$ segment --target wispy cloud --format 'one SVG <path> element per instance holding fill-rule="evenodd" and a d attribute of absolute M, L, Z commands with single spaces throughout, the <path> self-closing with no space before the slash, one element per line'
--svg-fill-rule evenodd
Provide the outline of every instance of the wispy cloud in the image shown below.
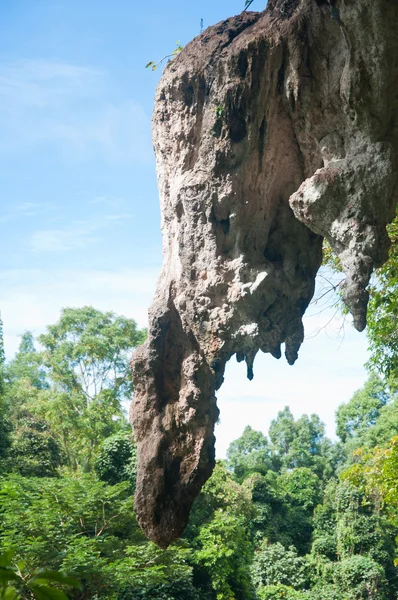
<path fill-rule="evenodd" d="M 113 162 L 149 162 L 152 156 L 150 136 L 150 117 L 138 103 L 128 100 L 121 101 L 112 99 L 112 86 L 105 73 L 92 68 L 54 61 L 26 60 L 0 66 L 0 152 L 10 152 L 45 144 L 57 147 L 60 152 L 70 160 L 78 161 L 97 159 Z"/>
<path fill-rule="evenodd" d="M 68 229 L 50 229 L 33 232 L 31 239 L 31 246 L 34 252 L 55 252 L 72 250 L 84 248 L 93 243 L 98 241 L 99 237 L 94 235 L 93 229 L 82 224 L 81 226 L 77 225 Z"/>
<path fill-rule="evenodd" d="M 0 223 L 5 223 L 18 219 L 37 217 L 55 210 L 56 206 L 55 202 L 33 202 L 26 201 L 22 202 L 16 203 L 7 206 L 6 212 L 3 213 L 0 217 Z"/>
<path fill-rule="evenodd" d="M 102 195 L 104 196 L 98 196 L 90 200 L 88 204 L 95 206 L 102 206 L 114 209 L 117 209 L 126 204 L 125 199 L 117 196 Z"/>
<path fill-rule="evenodd" d="M 64 269 L 24 269 L 0 271 L 0 308 L 4 325 L 5 341 L 7 356 L 11 357 L 18 347 L 20 334 L 29 328 L 37 335 L 44 331 L 45 327 L 58 319 L 62 307 L 78 307 L 91 304 L 101 310 L 110 310 L 135 319 L 141 327 L 147 325 L 147 311 L 154 292 L 158 269 L 155 269 L 92 270 Z"/>
<path fill-rule="evenodd" d="M 93 69 L 56 61 L 40 60 L 32 60 L 28 59 L 2 65 L 0 72 L 0 107 L 9 114 L 15 114 L 19 110 L 28 108 L 37 109 L 45 109 L 52 108 L 57 104 L 63 106 L 81 98 L 95 95 L 101 86 L 103 75 L 100 71 Z"/>
<path fill-rule="evenodd" d="M 127 213 L 120 213 L 106 214 L 91 220 L 78 221 L 74 221 L 64 227 L 38 230 L 33 232 L 30 239 L 30 243 L 31 249 L 35 252 L 61 252 L 85 248 L 95 243 L 99 242 L 102 238 L 102 233 L 106 230 L 133 217 L 133 214 Z"/>

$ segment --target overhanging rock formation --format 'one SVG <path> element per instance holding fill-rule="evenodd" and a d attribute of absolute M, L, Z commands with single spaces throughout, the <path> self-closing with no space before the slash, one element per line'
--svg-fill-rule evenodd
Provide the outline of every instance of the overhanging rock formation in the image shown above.
<path fill-rule="evenodd" d="M 151 311 L 148 342 L 136 352 L 133 362 L 135 393 L 132 408 L 132 420 L 138 445 L 138 469 L 136 507 L 139 522 L 147 536 L 163 547 L 183 534 L 192 503 L 214 468 L 214 425 L 218 416 L 215 393 L 222 383 L 225 364 L 233 354 L 247 363 L 248 378 L 253 377 L 253 361 L 258 349 L 280 358 L 282 344 L 289 364 L 294 364 L 303 338 L 302 317 L 314 293 L 314 280 L 321 261 L 322 237 L 326 237 L 340 258 L 346 274 L 345 299 L 359 331 L 366 327 L 367 285 L 373 268 L 386 261 L 389 242 L 384 226 L 392 220 L 397 201 L 398 147 L 398 0 L 270 0 L 264 13 L 244 13 L 210 28 L 192 42 L 167 67 L 157 91 L 153 128 L 161 200 L 164 253 L 163 266 Z"/>

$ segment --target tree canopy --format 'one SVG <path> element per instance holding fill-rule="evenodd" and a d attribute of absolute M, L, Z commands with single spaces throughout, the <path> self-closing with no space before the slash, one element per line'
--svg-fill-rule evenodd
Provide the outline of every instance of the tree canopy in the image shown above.
<path fill-rule="evenodd" d="M 393 372 L 386 378 L 372 371 L 366 384 L 336 411 L 338 441 L 327 439 L 324 426 L 316 414 L 295 417 L 287 406 L 272 421 L 267 434 L 248 426 L 229 447 L 226 461 L 220 461 L 196 501 L 183 539 L 162 551 L 144 538 L 135 519 L 133 505 L 137 460 L 135 441 L 125 415 L 125 404 L 132 392 L 128 361 L 133 350 L 146 336 L 132 320 L 86 307 L 63 310 L 59 320 L 36 340 L 29 331 L 22 335 L 19 350 L 10 362 L 3 360 L 0 423 L 0 597 L 6 599 L 31 598 L 42 599 L 153 600 L 395 600 L 398 593 L 398 449 L 398 396 Z"/>

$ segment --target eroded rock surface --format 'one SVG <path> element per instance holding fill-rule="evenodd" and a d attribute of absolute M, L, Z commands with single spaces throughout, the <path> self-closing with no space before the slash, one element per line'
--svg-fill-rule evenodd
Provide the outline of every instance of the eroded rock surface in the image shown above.
<path fill-rule="evenodd" d="M 138 477 L 135 503 L 138 519 L 147 536 L 163 547 L 182 535 L 193 501 L 214 467 L 214 425 L 218 416 L 215 393 L 222 383 L 225 364 L 232 355 L 246 361 L 248 377 L 253 378 L 253 359 L 259 350 L 280 358 L 282 344 L 289 364 L 295 363 L 303 337 L 302 317 L 312 297 L 315 277 L 321 261 L 322 237 L 326 237 L 340 257 L 347 276 L 345 298 L 359 330 L 366 325 L 367 285 L 373 268 L 386 260 L 389 243 L 384 226 L 393 218 L 397 198 L 398 100 L 398 0 L 270 0 L 264 13 L 244 13 L 210 28 L 190 43 L 166 69 L 157 91 L 153 127 L 161 203 L 164 252 L 163 267 L 150 313 L 149 338 L 133 359 L 135 394 L 132 407 L 132 420 L 138 445 Z"/>

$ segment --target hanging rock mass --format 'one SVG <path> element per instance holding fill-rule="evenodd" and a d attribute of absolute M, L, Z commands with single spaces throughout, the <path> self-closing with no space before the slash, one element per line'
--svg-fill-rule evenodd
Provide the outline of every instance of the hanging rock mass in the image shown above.
<path fill-rule="evenodd" d="M 314 293 L 314 282 L 322 257 L 322 240 L 324 236 L 339 257 L 346 275 L 344 298 L 358 330 L 365 329 L 368 294 L 366 290 L 371 273 L 387 259 L 389 242 L 385 226 L 394 218 L 398 186 L 398 1 L 394 0 L 271 0 L 263 13 L 246 12 L 215 25 L 193 40 L 166 68 L 157 90 L 153 121 L 153 134 L 162 211 L 163 265 L 149 317 L 149 336 L 133 357 L 134 396 L 131 415 L 138 448 L 138 470 L 135 503 L 138 520 L 146 535 L 163 548 L 181 535 L 186 525 L 191 505 L 214 466 L 214 426 L 218 416 L 215 393 L 222 383 L 226 362 L 235 354 L 238 361 L 246 361 L 248 378 L 253 378 L 253 361 L 259 349 L 279 359 L 283 350 L 289 364 L 295 363 L 303 337 L 302 317 Z"/>

